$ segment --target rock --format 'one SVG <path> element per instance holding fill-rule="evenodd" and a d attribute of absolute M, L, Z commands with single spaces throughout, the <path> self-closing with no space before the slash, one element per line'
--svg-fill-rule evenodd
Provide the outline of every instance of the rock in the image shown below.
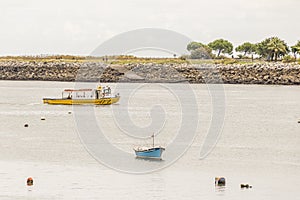
<path fill-rule="evenodd" d="M 42 62 L 8 61 L 0 62 L 1 80 L 34 80 L 57 81 L 87 81 L 116 82 L 120 81 L 125 82 L 137 81 L 148 82 L 179 82 L 187 80 L 191 83 L 218 83 L 241 84 L 257 84 L 300 85 L 300 66 L 296 64 L 275 63 L 251 64 L 240 65 L 236 64 L 225 65 L 219 64 L 206 64 L 200 65 L 178 64 L 164 64 L 148 63 L 117 65 L 104 66 L 102 62 L 79 62 L 69 63 L 56 61 Z M 134 73 L 137 78 L 131 77 L 130 73 Z"/>

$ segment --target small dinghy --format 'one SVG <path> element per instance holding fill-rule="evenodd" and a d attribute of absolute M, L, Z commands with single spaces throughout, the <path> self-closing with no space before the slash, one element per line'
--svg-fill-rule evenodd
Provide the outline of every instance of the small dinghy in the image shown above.
<path fill-rule="evenodd" d="M 162 153 L 166 149 L 160 146 L 155 146 L 155 137 L 154 133 L 151 137 L 153 138 L 153 142 L 152 147 L 138 147 L 134 148 L 135 153 L 137 158 L 152 158 L 161 159 Z"/>

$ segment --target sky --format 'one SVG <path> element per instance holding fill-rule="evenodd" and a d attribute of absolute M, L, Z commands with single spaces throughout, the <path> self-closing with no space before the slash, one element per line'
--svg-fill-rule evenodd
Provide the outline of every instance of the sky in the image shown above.
<path fill-rule="evenodd" d="M 0 7 L 0 55 L 25 55 L 58 54 L 90 55 L 100 44 L 121 33 L 142 28 L 160 28 L 175 31 L 199 42 L 207 43 L 220 38 L 227 39 L 236 46 L 247 41 L 255 43 L 272 36 L 277 36 L 284 40 L 290 45 L 294 45 L 300 38 L 299 14 L 300 0 L 210 0 L 206 1 L 202 0 L 111 0 L 51 0 L 46 1 L 40 0 L 0 0 Z"/>

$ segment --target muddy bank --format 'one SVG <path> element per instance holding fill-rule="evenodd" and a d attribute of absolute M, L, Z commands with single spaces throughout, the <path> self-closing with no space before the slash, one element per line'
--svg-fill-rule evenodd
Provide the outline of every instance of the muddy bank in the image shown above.
<path fill-rule="evenodd" d="M 216 83 L 239 84 L 261 84 L 296 85 L 300 85 L 300 65 L 294 64 L 274 63 L 252 64 L 238 65 L 234 64 L 230 65 L 224 65 L 220 64 L 216 65 L 212 64 L 193 65 L 189 64 L 158 64 L 152 63 L 142 64 L 106 65 L 96 62 L 33 62 L 8 61 L 4 62 L 0 62 L 0 80 L 32 80 L 55 81 L 91 81 L 112 82 L 180 82 L 187 81 L 190 83 Z"/>

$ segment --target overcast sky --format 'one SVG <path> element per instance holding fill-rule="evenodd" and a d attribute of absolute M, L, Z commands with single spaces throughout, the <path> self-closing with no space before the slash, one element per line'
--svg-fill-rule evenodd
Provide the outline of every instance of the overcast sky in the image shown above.
<path fill-rule="evenodd" d="M 0 55 L 24 55 L 47 54 L 77 54 L 88 55 L 103 42 L 120 33 L 141 28 L 160 28 L 172 30 L 185 35 L 194 40 L 206 43 L 219 38 L 229 39 L 235 46 L 245 41 L 258 42 L 269 36 L 277 36 L 283 39 L 290 45 L 295 44 L 300 38 L 300 28 L 299 24 L 300 18 L 299 9 L 300 5 L 299 0 L 187 0 L 73 0 L 50 0 L 46 1 L 40 0 L 0 0 L 0 21 L 1 25 L 0 38 Z"/>

